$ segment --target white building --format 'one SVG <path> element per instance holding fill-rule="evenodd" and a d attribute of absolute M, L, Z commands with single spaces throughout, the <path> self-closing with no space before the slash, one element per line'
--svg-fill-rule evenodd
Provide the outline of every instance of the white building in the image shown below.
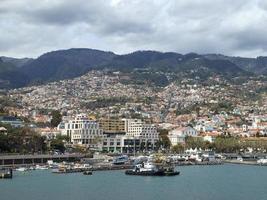
<path fill-rule="evenodd" d="M 153 124 L 147 124 L 142 121 L 143 120 L 137 119 L 122 119 L 125 123 L 125 134 L 106 134 L 104 135 L 103 144 L 103 150 L 107 151 L 126 152 L 130 152 L 147 150 L 151 150 L 155 148 L 155 144 L 159 139 L 159 134 L 157 131 L 157 127 Z"/>
<path fill-rule="evenodd" d="M 84 145 L 90 148 L 96 148 L 101 149 L 102 147 L 103 135 L 103 130 L 99 128 L 99 126 L 98 122 L 91 120 L 89 120 L 87 116 L 83 114 L 81 114 L 76 116 L 76 117 L 72 119 L 68 119 L 64 121 L 59 124 L 58 128 L 61 132 L 62 135 L 65 135 L 69 137 L 72 144 L 79 145 Z"/>
<path fill-rule="evenodd" d="M 168 137 L 170 141 L 173 146 L 176 145 L 180 143 L 185 143 L 185 138 L 188 136 L 197 137 L 198 135 L 198 131 L 195 129 L 191 127 L 181 127 L 174 129 L 168 132 Z"/>
<path fill-rule="evenodd" d="M 128 136 L 141 139 L 146 142 L 148 141 L 154 144 L 155 144 L 156 140 L 157 142 L 159 138 L 159 134 L 157 131 L 157 127 L 153 124 L 148 124 L 144 123 L 141 119 L 124 119 L 125 121 L 125 126 L 126 136 Z"/>

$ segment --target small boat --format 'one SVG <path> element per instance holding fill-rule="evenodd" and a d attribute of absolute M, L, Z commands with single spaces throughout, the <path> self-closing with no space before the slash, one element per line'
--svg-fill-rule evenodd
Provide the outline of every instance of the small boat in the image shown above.
<path fill-rule="evenodd" d="M 84 171 L 83 174 L 86 175 L 92 175 L 93 174 L 92 171 Z"/>
<path fill-rule="evenodd" d="M 11 168 L 9 169 L 0 169 L 0 178 L 7 179 L 11 179 L 13 176 L 13 172 Z"/>
<path fill-rule="evenodd" d="M 262 165 L 267 165 L 267 159 L 266 158 L 262 158 L 258 160 L 257 159 L 257 164 Z"/>
<path fill-rule="evenodd" d="M 52 169 L 52 172 L 55 173 L 77 173 L 81 172 L 90 171 L 91 167 L 90 165 L 86 164 L 81 165 L 79 164 L 75 165 L 67 164 L 62 164 L 64 165 L 59 165 L 58 168 Z"/>
<path fill-rule="evenodd" d="M 29 169 L 25 167 L 20 167 L 16 169 L 16 171 L 23 172 L 30 170 Z"/>
<path fill-rule="evenodd" d="M 175 176 L 180 174 L 180 172 L 178 171 L 174 171 L 174 169 L 170 168 L 169 169 L 165 170 L 167 169 L 164 170 L 164 175 L 167 176 Z"/>
<path fill-rule="evenodd" d="M 36 165 L 35 169 L 38 170 L 48 170 L 50 168 L 48 166 L 44 166 Z"/>
<path fill-rule="evenodd" d="M 129 157 L 127 155 L 124 155 L 117 157 L 113 160 L 112 164 L 116 165 L 120 165 L 124 164 L 129 161 Z"/>

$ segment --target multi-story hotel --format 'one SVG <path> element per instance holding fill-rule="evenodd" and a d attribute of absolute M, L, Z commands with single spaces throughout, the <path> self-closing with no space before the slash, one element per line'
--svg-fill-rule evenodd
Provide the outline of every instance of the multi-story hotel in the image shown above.
<path fill-rule="evenodd" d="M 100 149 L 102 148 L 103 134 L 103 130 L 99 128 L 99 123 L 93 120 L 89 120 L 87 116 L 83 114 L 79 114 L 75 118 L 63 120 L 59 125 L 58 128 L 61 132 L 62 135 L 66 135 L 70 138 L 70 142 L 75 145 L 82 145 L 86 146 L 90 148 L 95 148 Z"/>
<path fill-rule="evenodd" d="M 152 124 L 145 124 L 142 120 L 138 119 L 118 119 L 115 121 L 113 121 L 114 125 L 110 125 L 108 129 L 103 127 L 104 131 L 103 150 L 108 151 L 131 152 L 135 151 L 150 150 L 155 148 L 155 145 L 158 140 L 158 134 L 156 126 Z M 118 124 L 120 125 L 120 129 L 118 129 Z M 113 127 L 112 132 L 110 127 Z M 123 126 L 121 126 L 124 125 L 124 129 Z"/>
<path fill-rule="evenodd" d="M 142 120 L 138 119 L 100 119 L 99 123 L 93 120 L 89 120 L 86 115 L 78 115 L 72 119 L 66 119 L 61 122 L 58 127 L 62 135 L 66 135 L 70 138 L 70 142 L 73 144 L 84 145 L 90 148 L 93 148 L 109 152 L 130 152 L 146 150 L 150 150 L 154 149 L 159 136 L 156 126 L 152 124 L 145 124 Z"/>

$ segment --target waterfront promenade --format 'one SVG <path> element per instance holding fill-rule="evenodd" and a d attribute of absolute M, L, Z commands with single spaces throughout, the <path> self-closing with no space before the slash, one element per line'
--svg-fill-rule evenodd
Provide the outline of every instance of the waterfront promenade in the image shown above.
<path fill-rule="evenodd" d="M 85 156 L 82 154 L 63 154 L 59 155 L 47 154 L 28 154 L 26 155 L 0 155 L 0 166 L 11 167 L 19 166 L 23 165 L 27 166 L 28 165 L 42 164 L 46 164 L 48 160 L 52 160 L 56 162 L 69 161 L 67 162 L 79 161 Z"/>

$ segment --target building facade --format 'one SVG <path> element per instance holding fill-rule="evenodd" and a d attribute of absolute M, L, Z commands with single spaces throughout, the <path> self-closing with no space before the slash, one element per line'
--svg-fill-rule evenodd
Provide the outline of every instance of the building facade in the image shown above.
<path fill-rule="evenodd" d="M 0 122 L 2 123 L 9 124 L 13 127 L 18 128 L 24 127 L 24 122 L 20 119 L 16 117 L 10 116 L 0 116 Z"/>
<path fill-rule="evenodd" d="M 120 125 L 124 124 L 124 128 L 119 130 L 124 130 L 124 132 L 117 132 L 116 134 L 105 131 L 103 143 L 103 150 L 106 151 L 111 152 L 109 151 L 118 152 L 131 153 L 141 151 L 147 151 L 155 149 L 156 143 L 159 139 L 159 134 L 155 125 L 153 124 L 147 124 L 142 121 L 143 120 L 137 119 L 122 119 L 120 120 L 124 123 L 119 122 Z"/>
<path fill-rule="evenodd" d="M 119 118 L 103 118 L 99 120 L 99 125 L 102 130 L 103 128 L 103 132 L 106 134 L 118 134 L 125 133 L 125 121 Z"/>
<path fill-rule="evenodd" d="M 198 135 L 198 131 L 195 129 L 191 127 L 180 127 L 175 129 L 174 129 L 168 132 L 168 137 L 172 145 L 172 146 L 176 145 L 180 143 L 185 143 L 185 138 L 189 136 L 193 137 L 197 137 Z"/>
<path fill-rule="evenodd" d="M 93 120 L 89 120 L 87 116 L 83 114 L 79 114 L 81 115 L 76 115 L 76 117 L 74 118 L 65 120 L 59 124 L 58 128 L 61 132 L 62 135 L 65 135 L 69 137 L 71 143 L 75 145 L 83 145 L 89 148 L 92 148 L 100 150 L 102 149 L 103 134 L 103 130 L 99 128 L 99 123 Z"/>

